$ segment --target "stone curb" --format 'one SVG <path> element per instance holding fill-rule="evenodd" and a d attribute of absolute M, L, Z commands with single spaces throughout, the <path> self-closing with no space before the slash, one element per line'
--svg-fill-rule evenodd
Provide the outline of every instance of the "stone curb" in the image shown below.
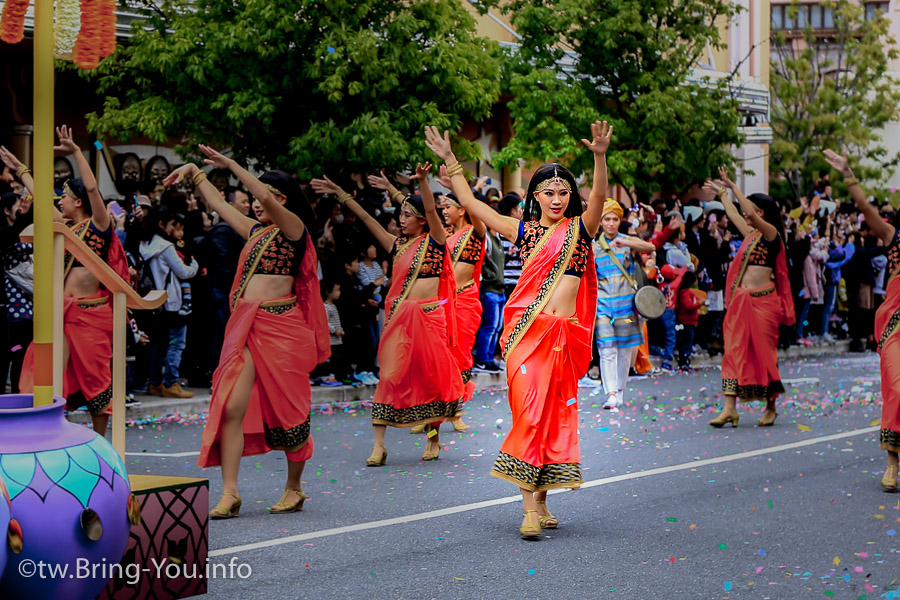
<path fill-rule="evenodd" d="M 163 416 L 167 413 L 201 413 L 209 408 L 210 394 L 209 390 L 190 388 L 197 395 L 189 399 L 169 399 L 152 396 L 137 396 L 142 405 L 127 409 L 127 419 L 145 419 Z M 376 386 L 361 386 L 312 387 L 312 404 L 317 405 L 339 405 L 372 400 Z M 778 350 L 779 360 L 824 355 L 838 355 L 847 354 L 849 347 L 849 341 L 839 341 L 834 343 L 809 346 L 796 346 Z M 486 373 L 474 373 L 473 377 L 478 389 L 505 389 L 506 385 L 505 371 L 496 374 Z M 721 355 L 710 357 L 705 352 L 692 360 L 692 366 L 709 366 L 721 364 Z M 87 411 L 76 411 L 68 415 L 71 421 L 81 423 L 89 423 L 90 419 Z M 651 361 L 657 368 L 661 362 L 657 357 L 651 357 Z"/>

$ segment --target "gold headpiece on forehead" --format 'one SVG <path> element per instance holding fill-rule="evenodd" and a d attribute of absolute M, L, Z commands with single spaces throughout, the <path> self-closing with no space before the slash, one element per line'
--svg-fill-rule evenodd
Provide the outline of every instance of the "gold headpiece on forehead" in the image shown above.
<path fill-rule="evenodd" d="M 277 196 L 285 196 L 284 192 L 283 192 L 272 185 L 267 183 L 263 183 L 264 187 Z"/>
<path fill-rule="evenodd" d="M 403 203 L 415 217 L 420 219 L 425 218 L 423 214 L 419 212 L 417 208 L 409 201 L 410 197 L 408 196 L 404 199 Z"/>
<path fill-rule="evenodd" d="M 573 191 L 569 182 L 559 176 L 557 172 L 557 167 L 554 165 L 554 176 L 539 183 L 535 188 L 534 194 L 537 195 L 553 184 L 560 184 L 570 193 Z"/>
<path fill-rule="evenodd" d="M 64 183 L 62 190 L 63 195 L 66 195 L 73 199 L 78 198 L 77 194 L 75 193 L 69 185 L 68 181 Z"/>
<path fill-rule="evenodd" d="M 458 208 L 463 208 L 463 207 L 459 200 L 454 196 L 452 196 L 448 194 L 449 195 L 445 195 L 446 200 Z"/>

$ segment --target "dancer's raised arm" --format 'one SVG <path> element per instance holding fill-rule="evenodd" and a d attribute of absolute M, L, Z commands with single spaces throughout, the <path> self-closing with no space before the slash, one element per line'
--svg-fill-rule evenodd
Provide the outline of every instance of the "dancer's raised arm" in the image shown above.
<path fill-rule="evenodd" d="M 477 200 L 474 196 L 463 173 L 462 169 L 452 151 L 448 131 L 444 131 L 443 138 L 435 126 L 425 126 L 426 144 L 431 151 L 445 162 L 447 166 L 447 172 L 455 195 L 471 217 L 478 219 L 510 241 L 515 242 L 518 237 L 520 221 L 514 218 L 500 215 L 489 206 Z"/>
<path fill-rule="evenodd" d="M 470 213 L 467 211 L 468 218 L 476 234 L 481 237 L 484 238 L 487 228 L 484 222 L 475 215 Z M 452 190 L 452 179 L 449 175 L 446 165 L 440 165 L 438 181 L 444 187 Z M 480 182 L 487 178 L 483 177 L 478 181 Z M 476 186 L 475 191 L 479 190 Z"/>
<path fill-rule="evenodd" d="M 288 198 L 279 192 L 273 191 L 265 184 L 232 159 L 227 157 L 210 147 L 202 144 L 198 146 L 206 156 L 205 163 L 219 168 L 228 169 L 238 178 L 255 200 L 259 201 L 274 224 L 279 227 L 286 238 L 293 241 L 299 240 L 303 234 L 305 225 L 300 217 L 285 206 L 276 196 L 277 194 L 286 199 Z"/>
<path fill-rule="evenodd" d="M 608 186 L 608 178 L 606 162 L 606 153 L 610 144 L 613 127 L 605 121 L 597 121 L 591 124 L 592 140 L 582 139 L 582 143 L 594 154 L 594 169 L 592 189 L 589 196 L 588 205 L 582 216 L 582 222 L 586 230 L 592 237 L 596 236 L 599 229 Z M 577 200 L 577 194 L 572 197 Z"/>
<path fill-rule="evenodd" d="M 88 162 L 85 158 L 78 145 L 74 143 L 71 130 L 65 125 L 56 128 L 56 132 L 59 139 L 59 144 L 53 147 L 55 151 L 65 152 L 73 155 L 83 184 L 87 193 L 91 207 L 91 219 L 96 228 L 103 233 L 110 228 L 109 214 L 101 196 L 95 177 Z"/>
<path fill-rule="evenodd" d="M 704 184 L 702 189 L 708 192 L 715 194 L 723 204 L 726 214 L 729 219 L 737 228 L 743 237 L 746 237 L 752 233 L 752 228 L 743 217 L 728 195 L 728 187 L 723 180 L 713 180 L 709 179 Z"/>
<path fill-rule="evenodd" d="M 720 176 L 725 185 L 730 188 L 739 202 L 740 207 L 750 226 L 760 231 L 767 241 L 773 241 L 778 235 L 778 231 L 775 226 L 766 221 L 765 218 L 758 213 L 758 209 L 743 193 L 736 184 L 730 178 L 725 167 L 719 167 Z"/>
<path fill-rule="evenodd" d="M 416 174 L 409 179 L 419 181 L 419 190 L 425 211 L 425 215 L 429 228 L 429 233 L 436 242 L 442 245 L 446 242 L 446 230 L 445 232 L 443 221 L 437 211 L 434 196 L 428 181 L 428 176 L 432 168 L 432 164 L 426 161 L 425 165 L 417 164 L 416 170 Z"/>
<path fill-rule="evenodd" d="M 23 185 L 28 191 L 30 195 L 34 196 L 34 184 L 31 170 L 26 166 L 11 152 L 6 148 L 0 145 L 0 159 L 21 181 Z"/>
<path fill-rule="evenodd" d="M 199 193 L 207 209 L 215 212 L 239 235 L 244 239 L 248 239 L 253 226 L 259 225 L 257 221 L 246 216 L 226 201 L 222 195 L 214 185 L 208 181 L 206 173 L 193 163 L 183 165 L 168 175 L 162 183 L 167 186 L 175 185 L 187 177 L 192 180 L 195 188 Z"/>
<path fill-rule="evenodd" d="M 827 162 L 842 175 L 857 208 L 864 217 L 867 224 L 873 233 L 878 236 L 886 246 L 890 245 L 895 235 L 895 228 L 890 224 L 884 221 L 876 207 L 868 201 L 864 191 L 849 165 L 849 161 L 846 154 L 840 155 L 827 148 L 823 153 Z"/>
<path fill-rule="evenodd" d="M 323 175 L 323 179 L 311 179 L 310 184 L 314 191 L 319 194 L 331 194 L 336 195 L 339 202 L 349 208 L 366 226 L 382 247 L 388 252 L 392 251 L 396 237 L 385 230 L 379 222 L 356 202 L 349 193 L 345 192 L 341 187 Z"/>

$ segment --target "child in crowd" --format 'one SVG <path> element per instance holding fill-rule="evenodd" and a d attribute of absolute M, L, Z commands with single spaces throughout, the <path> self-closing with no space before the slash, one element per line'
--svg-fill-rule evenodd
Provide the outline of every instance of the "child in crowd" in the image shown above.
<path fill-rule="evenodd" d="M 178 256 L 188 265 L 192 260 L 192 255 L 184 238 L 184 221 L 181 215 L 176 215 L 173 226 L 172 236 Z M 181 308 L 178 312 L 179 315 L 184 316 L 190 315 L 192 311 L 192 298 L 191 285 L 189 281 L 179 280 L 179 284 L 182 292 L 182 304 Z"/>
<path fill-rule="evenodd" d="M 329 326 L 331 349 L 331 356 L 327 364 L 332 372 L 329 376 L 322 378 L 321 385 L 328 386 L 336 386 L 341 385 L 342 380 L 348 378 L 343 349 L 343 338 L 345 333 L 342 327 L 339 311 L 335 303 L 340 298 L 341 288 L 339 283 L 330 281 L 323 281 L 321 290 Z"/>
<path fill-rule="evenodd" d="M 683 274 L 677 297 L 677 323 L 680 328 L 677 332 L 678 365 L 681 370 L 691 370 L 690 360 L 692 355 L 695 329 L 698 323 L 700 310 L 702 303 L 695 289 L 697 279 L 694 272 L 688 271 Z"/>

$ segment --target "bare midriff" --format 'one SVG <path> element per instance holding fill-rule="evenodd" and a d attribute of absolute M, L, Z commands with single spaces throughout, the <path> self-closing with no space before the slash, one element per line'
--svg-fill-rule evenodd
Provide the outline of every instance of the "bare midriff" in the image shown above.
<path fill-rule="evenodd" d="M 459 287 L 471 280 L 474 274 L 475 265 L 468 263 L 458 262 L 454 267 L 454 273 L 457 287 Z"/>
<path fill-rule="evenodd" d="M 773 280 L 773 268 L 756 265 L 749 265 L 746 270 L 741 281 L 740 287 L 747 289 L 752 289 L 765 287 L 771 284 Z"/>
<path fill-rule="evenodd" d="M 93 296 L 100 291 L 100 282 L 86 267 L 80 266 L 73 266 L 66 277 L 64 287 L 64 294 L 71 297 L 82 298 Z"/>
<path fill-rule="evenodd" d="M 258 274 L 252 275 L 243 292 L 243 298 L 249 301 L 261 300 L 262 301 L 276 299 L 294 294 L 294 278 L 286 275 Z"/>
<path fill-rule="evenodd" d="M 437 277 L 423 279 L 418 278 L 412 286 L 407 296 L 407 299 L 414 300 L 423 300 L 436 297 L 438 294 L 440 278 Z"/>
<path fill-rule="evenodd" d="M 542 310 L 544 313 L 560 317 L 572 317 L 576 311 L 576 302 L 580 284 L 581 278 L 573 275 L 563 275 L 559 283 L 547 303 Z"/>

